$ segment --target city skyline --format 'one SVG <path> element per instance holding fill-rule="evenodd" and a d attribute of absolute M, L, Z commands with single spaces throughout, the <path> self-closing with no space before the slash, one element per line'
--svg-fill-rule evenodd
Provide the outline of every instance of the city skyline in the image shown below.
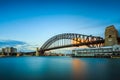
<path fill-rule="evenodd" d="M 1 0 L 0 3 L 0 28 L 0 40 L 1 44 L 5 42 L 12 41 L 18 41 L 16 45 L 13 45 L 16 47 L 21 48 L 19 47 L 24 47 L 32 50 L 36 48 L 34 47 L 39 47 L 47 40 L 53 36 L 58 34 L 65 33 L 76 33 L 90 35 L 99 36 L 104 37 L 104 31 L 105 27 L 110 26 L 108 25 L 113 25 L 118 29 L 116 30 L 120 31 L 120 19 L 119 15 L 120 13 L 119 9 L 120 7 L 119 3 L 120 1 L 118 0 L 71 0 L 29 0 L 31 1 L 25 0 L 24 1 L 18 0 L 17 1 L 11 0 L 12 1 L 6 0 Z M 24 43 L 19 43 L 19 41 Z M 4 47 L 4 44 L 3 46 L 0 47 Z"/>

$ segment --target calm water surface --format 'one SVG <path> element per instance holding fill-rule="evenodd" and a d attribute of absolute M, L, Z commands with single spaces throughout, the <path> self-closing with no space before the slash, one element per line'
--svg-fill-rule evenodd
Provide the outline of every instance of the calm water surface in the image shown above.
<path fill-rule="evenodd" d="M 62 57 L 7 57 L 5 58 L 0 58 L 0 80 L 120 80 L 120 59 L 116 59 L 100 58 L 80 58 Z"/>

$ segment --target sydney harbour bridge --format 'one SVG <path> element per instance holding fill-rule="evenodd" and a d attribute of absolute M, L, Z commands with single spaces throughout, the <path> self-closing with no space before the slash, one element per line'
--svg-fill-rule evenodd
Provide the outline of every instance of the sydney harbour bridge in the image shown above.
<path fill-rule="evenodd" d="M 89 47 L 99 47 L 103 45 L 104 41 L 105 40 L 101 37 L 89 35 L 78 34 L 74 33 L 64 33 L 62 34 L 61 34 L 54 36 L 45 42 L 40 49 L 40 53 L 44 53 L 46 51 L 50 50 L 63 48 L 70 47 L 77 47 L 81 46 L 86 45 Z"/>
<path fill-rule="evenodd" d="M 37 54 L 44 54 L 45 50 L 46 51 L 57 49 L 71 47 L 77 47 L 85 45 L 85 46 L 92 47 L 101 47 L 107 45 L 105 46 L 109 45 L 107 46 L 111 45 L 110 46 L 115 44 L 119 44 L 120 40 L 120 37 L 119 39 L 117 31 L 113 25 L 108 27 L 107 26 L 105 33 L 105 39 L 99 36 L 86 35 L 82 34 L 72 33 L 65 33 L 56 35 L 47 40 L 41 47 L 38 51 L 39 53 Z M 109 42 L 109 39 L 113 39 L 113 41 Z"/>

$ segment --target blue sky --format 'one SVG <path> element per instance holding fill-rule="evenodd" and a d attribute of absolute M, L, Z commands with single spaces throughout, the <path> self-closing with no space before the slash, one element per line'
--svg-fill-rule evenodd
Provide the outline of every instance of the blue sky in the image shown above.
<path fill-rule="evenodd" d="M 99 36 L 104 36 L 104 30 L 106 26 L 113 25 L 120 31 L 120 1 L 118 0 L 0 0 L 0 40 L 15 40 L 33 44 L 33 45 L 37 45 L 40 46 L 48 39 L 55 35 L 63 33 L 77 33 L 90 35 Z"/>

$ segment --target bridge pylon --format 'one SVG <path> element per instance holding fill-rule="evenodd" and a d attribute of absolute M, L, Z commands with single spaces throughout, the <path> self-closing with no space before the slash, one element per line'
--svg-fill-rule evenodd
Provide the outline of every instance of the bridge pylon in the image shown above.
<path fill-rule="evenodd" d="M 39 56 L 40 56 L 39 48 L 37 46 L 36 50 L 36 54 L 34 55 Z"/>
<path fill-rule="evenodd" d="M 112 46 L 118 44 L 118 39 L 117 41 L 118 37 L 118 32 L 114 26 L 115 25 L 110 25 L 112 26 L 108 26 L 105 30 L 105 46 Z"/>

